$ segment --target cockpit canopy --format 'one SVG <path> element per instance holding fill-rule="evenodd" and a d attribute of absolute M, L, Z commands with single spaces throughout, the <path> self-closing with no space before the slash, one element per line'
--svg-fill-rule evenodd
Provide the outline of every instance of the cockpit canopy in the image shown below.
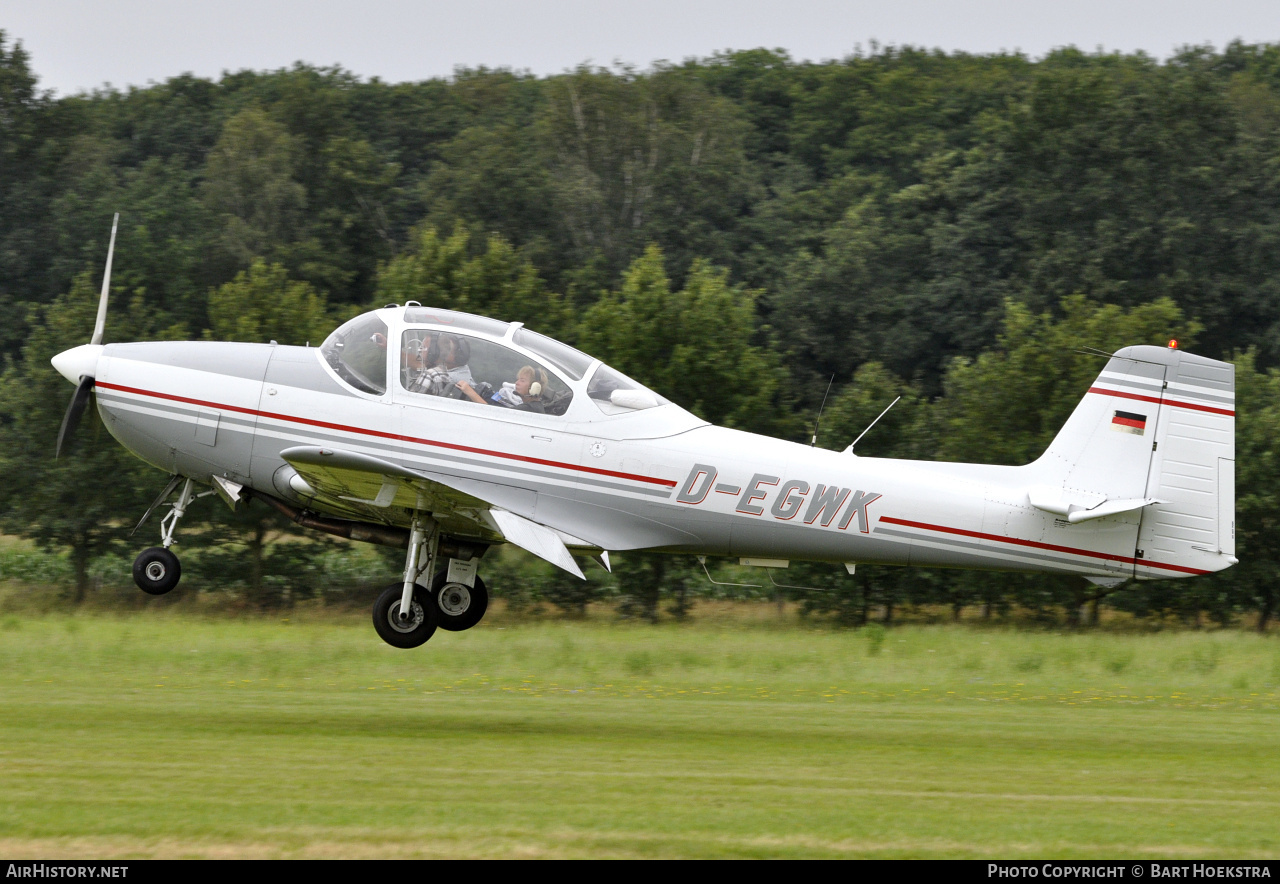
<path fill-rule="evenodd" d="M 412 305 L 402 308 L 387 308 L 363 314 L 338 327 L 320 346 L 321 356 L 342 382 L 363 393 L 382 397 L 393 382 L 404 392 L 555 415 L 565 415 L 576 397 L 589 402 L 605 415 L 623 414 L 667 404 L 666 400 L 626 376 L 579 350 L 521 326 L 476 315 Z"/>
<path fill-rule="evenodd" d="M 378 395 L 386 393 L 386 369 L 388 342 L 388 326 L 377 311 L 358 316 L 339 327 L 322 344 L 320 350 L 322 357 L 343 381 L 363 392 Z"/>

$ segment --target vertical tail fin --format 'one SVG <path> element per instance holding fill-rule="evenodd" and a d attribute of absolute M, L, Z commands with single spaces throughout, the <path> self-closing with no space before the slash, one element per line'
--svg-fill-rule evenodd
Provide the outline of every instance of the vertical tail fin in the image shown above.
<path fill-rule="evenodd" d="M 1116 351 L 1043 456 L 1032 466 L 1037 484 L 1030 495 L 1032 504 L 1076 523 L 1111 516 L 1135 529 L 1134 576 L 1141 578 L 1184 576 L 1220 570 L 1234 563 L 1234 365 L 1176 350 L 1138 345 Z"/>

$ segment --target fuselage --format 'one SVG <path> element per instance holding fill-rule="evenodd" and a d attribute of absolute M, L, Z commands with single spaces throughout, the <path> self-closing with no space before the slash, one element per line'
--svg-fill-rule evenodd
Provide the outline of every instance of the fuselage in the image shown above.
<path fill-rule="evenodd" d="M 163 471 L 204 480 L 216 475 L 298 506 L 346 519 L 405 526 L 412 515 L 403 507 L 316 497 L 279 453 L 294 446 L 311 445 L 369 455 L 461 488 L 509 511 L 558 530 L 572 549 L 643 549 L 756 559 L 873 563 L 1057 572 L 1105 578 L 1186 576 L 1218 570 L 1235 560 L 1207 551 L 1200 562 L 1137 555 L 1140 510 L 1075 524 L 1031 504 L 1027 491 L 1039 482 L 1044 466 L 987 466 L 864 458 L 715 426 L 658 397 L 635 408 L 616 406 L 590 390 L 600 363 L 563 371 L 546 350 L 522 346 L 514 332 L 467 330 L 473 342 L 505 347 L 511 366 L 525 361 L 552 373 L 548 383 L 561 391 L 558 413 L 539 413 L 414 392 L 405 339 L 440 333 L 438 325 L 407 322 L 398 312 L 378 311 L 387 321 L 385 390 L 344 375 L 319 348 L 210 342 L 110 344 L 97 361 L 96 389 L 99 412 L 111 433 L 132 452 Z"/>

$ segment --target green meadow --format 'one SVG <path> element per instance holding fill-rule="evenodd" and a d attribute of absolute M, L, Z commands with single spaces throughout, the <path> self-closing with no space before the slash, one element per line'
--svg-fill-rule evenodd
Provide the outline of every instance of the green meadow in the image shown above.
<path fill-rule="evenodd" d="M 525 622 L 496 614 L 470 633 L 438 635 L 418 651 L 396 651 L 378 641 L 365 615 L 316 612 L 242 619 L 153 609 L 129 614 L 0 615 L 0 853 L 9 857 L 998 857 L 1269 858 L 1280 854 L 1280 642 L 1245 632 L 1062 633 L 919 626 L 842 631 L 776 618 L 773 607 L 707 608 L 691 623 L 647 626 L 607 620 Z"/>

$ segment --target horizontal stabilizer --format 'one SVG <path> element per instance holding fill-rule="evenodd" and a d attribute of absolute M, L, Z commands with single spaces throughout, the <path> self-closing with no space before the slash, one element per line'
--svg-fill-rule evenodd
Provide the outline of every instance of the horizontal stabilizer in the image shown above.
<path fill-rule="evenodd" d="M 1078 510 L 1088 510 L 1101 504 L 1107 499 L 1105 494 L 1074 491 L 1068 492 L 1061 488 L 1036 487 L 1028 490 L 1028 498 L 1032 506 L 1055 515 L 1066 517 L 1072 512 Z"/>
<path fill-rule="evenodd" d="M 1154 498 L 1139 498 L 1109 499 L 1103 494 L 1056 488 L 1037 487 L 1028 490 L 1028 499 L 1032 506 L 1060 517 L 1064 517 L 1073 524 L 1132 511 L 1161 502 Z"/>
<path fill-rule="evenodd" d="M 1068 515 L 1068 521 L 1072 524 L 1136 510 L 1164 501 L 1152 498 L 1133 498 L 1135 499 L 1108 500 L 1093 509 L 1073 512 Z"/>
<path fill-rule="evenodd" d="M 500 508 L 494 507 L 489 510 L 490 515 L 508 541 L 584 580 L 584 575 L 562 540 L 558 532 Z"/>

